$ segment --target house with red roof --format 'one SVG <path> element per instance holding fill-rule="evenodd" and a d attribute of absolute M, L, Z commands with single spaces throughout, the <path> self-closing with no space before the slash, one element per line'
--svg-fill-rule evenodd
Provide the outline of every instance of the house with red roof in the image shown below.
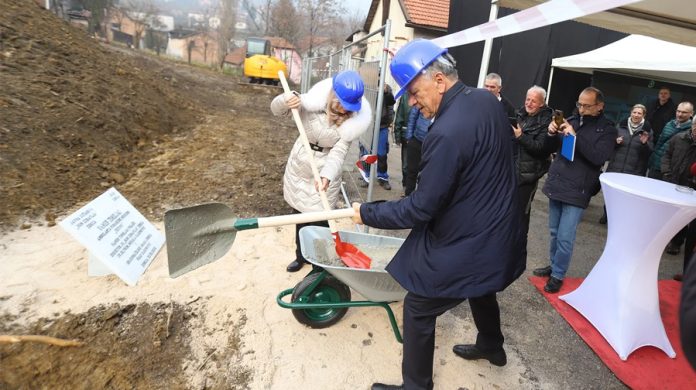
<path fill-rule="evenodd" d="M 450 0 L 373 0 L 363 27 L 364 32 L 369 33 L 378 29 L 385 24 L 387 19 L 391 19 L 391 29 L 389 47 L 394 52 L 408 42 L 416 38 L 433 39 L 447 34 Z M 382 49 L 382 41 L 371 40 L 365 53 L 365 60 L 376 60 L 380 58 Z M 356 34 L 354 39 L 358 40 L 360 35 Z"/>

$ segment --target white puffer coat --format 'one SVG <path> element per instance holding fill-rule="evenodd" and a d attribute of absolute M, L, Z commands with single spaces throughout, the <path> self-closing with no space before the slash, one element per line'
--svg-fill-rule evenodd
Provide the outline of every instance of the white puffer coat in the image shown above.
<path fill-rule="evenodd" d="M 361 110 L 338 126 L 329 124 L 326 108 L 332 87 L 332 79 L 328 78 L 315 84 L 307 93 L 300 96 L 301 102 L 299 113 L 310 143 L 323 147 L 323 151 L 308 150 L 313 155 L 321 177 L 329 179 L 330 183 L 327 193 L 329 203 L 334 209 L 339 196 L 342 170 L 342 165 L 351 143 L 367 130 L 372 122 L 372 114 L 369 104 L 366 99 L 362 98 Z M 289 156 L 283 180 L 283 188 L 284 198 L 289 205 L 299 211 L 303 212 L 323 210 L 319 194 L 315 187 L 313 175 L 307 153 L 298 136 Z M 285 98 L 282 93 L 271 102 L 271 110 L 275 116 L 290 115 L 290 111 L 285 102 Z"/>

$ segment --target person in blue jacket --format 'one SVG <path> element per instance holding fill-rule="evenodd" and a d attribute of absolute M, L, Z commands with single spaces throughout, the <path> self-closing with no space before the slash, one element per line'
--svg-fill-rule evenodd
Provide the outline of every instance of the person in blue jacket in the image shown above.
<path fill-rule="evenodd" d="M 420 175 L 416 190 L 400 200 L 362 204 L 354 203 L 354 222 L 384 229 L 413 229 L 386 268 L 387 272 L 407 290 L 403 310 L 403 352 L 402 369 L 403 385 L 372 384 L 372 389 L 433 389 L 433 361 L 436 318 L 468 298 L 478 333 L 475 344 L 453 346 L 455 354 L 465 359 L 485 359 L 498 366 L 507 364 L 496 293 L 503 290 L 523 272 L 526 260 L 520 256 L 519 221 L 516 199 L 516 175 L 511 151 L 510 124 L 498 100 L 486 90 L 469 87 L 458 81 L 454 60 L 444 49 L 427 40 L 414 40 L 400 49 L 391 61 L 390 71 L 400 87 L 397 96 L 408 90 L 411 104 L 433 122 L 423 143 Z"/>
<path fill-rule="evenodd" d="M 408 117 L 408 122 L 405 137 L 407 141 L 407 163 L 406 174 L 404 180 L 404 195 L 408 196 L 415 190 L 421 158 L 422 144 L 424 140 L 431 122 L 431 120 L 423 116 L 416 107 L 412 107 Z"/>

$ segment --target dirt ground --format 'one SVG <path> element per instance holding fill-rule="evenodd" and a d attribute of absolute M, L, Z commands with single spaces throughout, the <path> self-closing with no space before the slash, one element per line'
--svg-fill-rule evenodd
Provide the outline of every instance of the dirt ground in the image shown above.
<path fill-rule="evenodd" d="M 237 79 L 204 69 L 191 67 L 103 45 L 32 4 L 16 0 L 0 0 L 0 101 L 0 201 L 0 228 L 13 228 L 38 221 L 54 222 L 56 214 L 78 203 L 90 200 L 111 186 L 116 186 L 146 217 L 159 218 L 167 206 L 215 200 L 228 202 L 241 216 L 250 216 L 262 211 L 271 213 L 287 211 L 280 195 L 280 178 L 294 132 L 281 130 L 293 122 L 280 122 L 270 116 L 268 105 L 277 89 L 260 88 L 256 91 L 240 91 Z M 147 170 L 146 180 L 132 182 L 131 178 L 140 170 Z"/>
<path fill-rule="evenodd" d="M 267 108 L 277 89 L 258 87 L 246 90 L 238 85 L 239 80 L 208 69 L 198 68 L 100 43 L 27 1 L 0 0 L 0 179 L 0 234 L 44 225 L 53 226 L 58 219 L 114 185 L 147 219 L 160 221 L 166 208 L 212 201 L 224 202 L 240 216 L 277 215 L 290 211 L 282 199 L 281 179 L 287 155 L 296 136 L 292 122 L 274 119 Z M 93 307 L 82 313 L 59 312 L 29 324 L 17 315 L 3 314 L 2 303 L 12 297 L 0 295 L 0 334 L 45 334 L 82 340 L 89 348 L 61 348 L 29 343 L 0 345 L 0 388 L 187 388 L 185 356 L 189 356 L 189 329 L 196 326 L 206 297 L 191 305 L 157 302 Z M 246 388 L 249 374 L 242 369 L 204 383 L 203 388 Z M 217 364 L 236 352 L 237 335 L 233 330 L 225 348 L 203 364 Z M 241 322 L 236 318 L 223 325 L 235 329 Z M 73 367 L 68 373 L 54 368 L 66 365 Z"/>

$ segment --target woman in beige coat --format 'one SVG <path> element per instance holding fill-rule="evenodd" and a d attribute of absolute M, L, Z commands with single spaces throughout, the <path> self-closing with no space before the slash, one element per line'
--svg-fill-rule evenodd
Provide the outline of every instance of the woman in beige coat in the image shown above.
<path fill-rule="evenodd" d="M 289 156 L 283 180 L 284 199 L 297 212 L 321 211 L 323 208 L 318 190 L 319 184 L 326 191 L 330 205 L 334 208 L 339 196 L 343 161 L 351 143 L 368 129 L 372 121 L 372 113 L 368 102 L 363 96 L 364 86 L 360 77 L 355 71 L 344 71 L 331 78 L 320 81 L 305 94 L 288 93 L 277 96 L 271 103 L 271 110 L 276 116 L 289 114 L 291 109 L 298 109 L 312 150 L 307 151 L 298 137 Z M 296 228 L 296 259 L 288 265 L 287 272 L 297 272 L 306 262 L 301 253 L 299 238 L 299 231 L 302 227 L 313 224 L 298 224 Z M 320 174 L 322 183 L 315 183 L 307 153 L 312 153 Z M 326 222 L 314 223 L 314 225 L 328 226 Z"/>

